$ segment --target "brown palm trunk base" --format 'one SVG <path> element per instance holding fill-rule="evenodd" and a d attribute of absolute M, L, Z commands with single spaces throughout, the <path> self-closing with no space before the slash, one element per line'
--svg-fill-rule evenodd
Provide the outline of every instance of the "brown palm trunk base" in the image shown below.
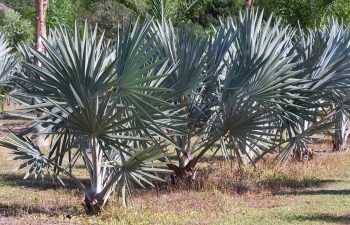
<path fill-rule="evenodd" d="M 298 161 L 298 162 L 311 160 L 314 158 L 314 152 L 310 149 L 306 149 L 308 150 L 300 150 L 295 152 L 292 156 L 293 160 Z"/>
<path fill-rule="evenodd" d="M 101 212 L 104 205 L 104 203 L 103 199 L 98 199 L 98 197 L 96 197 L 96 195 L 91 192 L 87 192 L 89 193 L 85 193 L 84 197 L 83 206 L 87 215 L 96 215 L 100 213 Z"/>
<path fill-rule="evenodd" d="M 184 189 L 184 188 L 189 191 L 191 190 L 194 191 L 202 191 L 206 190 L 211 186 L 211 182 L 209 182 L 209 177 L 211 172 L 210 168 L 209 170 L 195 170 L 191 167 L 188 166 L 184 168 L 181 168 L 177 166 L 172 164 L 167 164 L 168 168 L 175 172 L 170 177 L 170 187 L 174 187 L 176 189 L 174 190 Z"/>
<path fill-rule="evenodd" d="M 333 144 L 333 150 L 334 152 L 341 151 L 345 151 L 347 148 L 348 147 L 346 142 L 344 143 L 339 143 L 340 141 L 333 140 L 332 142 Z"/>
<path fill-rule="evenodd" d="M 173 164 L 167 164 L 168 168 L 172 170 L 175 174 L 177 178 L 181 179 L 185 179 L 196 180 L 196 176 L 197 172 L 196 170 L 192 170 L 194 169 L 188 165 L 182 168 L 177 166 Z"/>

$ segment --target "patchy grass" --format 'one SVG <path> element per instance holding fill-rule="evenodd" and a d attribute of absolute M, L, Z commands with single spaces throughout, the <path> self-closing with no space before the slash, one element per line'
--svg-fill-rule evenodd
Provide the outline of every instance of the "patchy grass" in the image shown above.
<path fill-rule="evenodd" d="M 66 180 L 67 186 L 63 187 L 57 183 L 52 183 L 51 179 L 37 180 L 22 180 L 25 171 L 12 171 L 16 166 L 15 162 L 7 160 L 9 156 L 0 151 L 0 224 L 350 224 L 350 153 L 324 153 L 317 155 L 313 161 L 302 163 L 289 163 L 280 168 L 271 168 L 268 163 L 259 163 L 259 171 L 246 166 L 240 171 L 229 163 L 217 161 L 208 162 L 201 165 L 202 171 L 197 181 L 191 185 L 185 184 L 173 185 L 169 183 L 159 184 L 154 188 L 148 190 L 134 189 L 135 194 L 132 200 L 132 206 L 125 208 L 119 208 L 118 199 L 113 199 L 101 214 L 97 216 L 86 216 L 81 205 L 82 195 L 71 181 Z M 77 173 L 83 179 L 86 174 L 81 166 L 78 166 Z M 324 146 L 314 148 L 324 148 Z"/>

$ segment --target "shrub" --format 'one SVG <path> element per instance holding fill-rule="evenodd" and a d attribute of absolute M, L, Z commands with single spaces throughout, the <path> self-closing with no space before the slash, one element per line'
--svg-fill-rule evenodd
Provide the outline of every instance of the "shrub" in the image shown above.
<path fill-rule="evenodd" d="M 343 20 L 345 23 L 349 23 L 350 21 L 350 2 L 347 0 L 335 0 L 328 6 L 324 14 L 324 18 L 327 16 L 334 16 L 338 18 Z"/>
<path fill-rule="evenodd" d="M 59 25 L 65 25 L 65 26 L 70 28 L 74 25 L 75 17 L 75 12 L 76 10 L 71 0 L 51 0 L 48 7 L 46 22 L 47 22 L 47 27 L 55 27 Z"/>
<path fill-rule="evenodd" d="M 14 11 L 10 13 L 5 13 L 1 15 L 0 20 L 0 31 L 4 34 L 10 45 L 11 46 L 17 46 L 20 42 L 28 43 L 32 41 L 34 33 L 34 29 L 30 21 L 26 19 L 23 19 L 19 13 Z"/>

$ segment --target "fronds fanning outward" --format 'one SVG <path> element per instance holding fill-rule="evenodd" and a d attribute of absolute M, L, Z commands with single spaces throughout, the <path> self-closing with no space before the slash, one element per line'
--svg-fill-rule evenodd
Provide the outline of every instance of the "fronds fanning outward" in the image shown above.
<path fill-rule="evenodd" d="M 24 73 L 21 80 L 35 87 L 33 91 L 28 90 L 26 94 L 36 100 L 37 104 L 27 106 L 22 108 L 23 113 L 29 113 L 34 110 L 40 110 L 43 114 L 35 120 L 33 126 L 41 123 L 45 128 L 45 133 L 52 138 L 52 143 L 49 153 L 48 159 L 55 163 L 55 171 L 60 172 L 60 167 L 63 161 L 64 155 L 68 154 L 83 158 L 91 178 L 91 190 L 86 195 L 87 211 L 95 212 L 105 203 L 111 193 L 122 190 L 124 202 L 126 197 L 125 189 L 130 179 L 134 180 L 147 181 L 144 176 L 154 178 L 147 174 L 149 159 L 156 159 L 155 156 L 162 156 L 159 152 L 142 150 L 137 147 L 156 146 L 154 134 L 163 132 L 158 127 L 158 117 L 163 114 L 159 109 L 163 104 L 166 109 L 169 104 L 153 95 L 154 92 L 165 92 L 167 89 L 158 86 L 172 69 L 165 69 L 167 64 L 166 60 L 151 61 L 158 46 L 148 46 L 146 40 L 154 35 L 150 28 L 150 21 L 144 24 L 136 24 L 120 32 L 117 45 L 115 51 L 110 51 L 108 43 L 104 42 L 103 37 L 97 38 L 96 29 L 91 33 L 86 25 L 83 34 L 79 34 L 78 27 L 72 35 L 62 28 L 53 33 L 55 47 L 47 41 L 43 43 L 47 51 L 47 57 L 31 47 L 30 52 L 41 61 L 43 67 L 38 67 L 29 62 L 24 64 L 25 69 L 36 75 L 38 79 L 28 76 Z M 135 163 L 134 161 L 142 160 L 137 167 L 129 166 L 128 171 L 131 175 L 126 176 L 123 171 L 106 165 Z M 95 206 L 94 199 L 99 203 Z M 136 155 L 144 154 L 141 158 Z M 153 129 L 147 131 L 148 126 Z"/>
<path fill-rule="evenodd" d="M 335 116 L 343 121 L 336 122 L 338 133 L 343 129 L 341 124 L 346 121 L 343 115 L 339 118 L 339 113 L 343 113 L 342 108 L 344 96 L 349 91 L 350 59 L 350 32 L 349 27 L 345 28 L 334 19 L 329 21 L 327 26 L 320 28 L 315 31 L 310 31 L 306 34 L 301 33 L 300 41 L 300 45 L 297 49 L 301 54 L 301 60 L 306 63 L 299 65 L 307 69 L 315 68 L 310 72 L 300 78 L 311 81 L 301 86 L 307 91 L 299 94 L 304 100 L 293 101 L 303 105 L 303 110 L 286 108 L 284 123 L 284 128 L 289 138 L 293 139 L 298 138 L 298 145 L 292 146 L 287 146 L 281 153 L 281 158 L 283 162 L 292 155 L 299 155 L 299 158 L 307 157 L 310 152 L 309 146 L 310 141 L 310 137 L 314 132 L 306 135 L 306 133 L 316 128 L 319 133 L 326 131 L 332 126 L 330 119 L 327 114 L 334 112 L 334 109 L 338 111 Z M 338 135 L 345 138 L 345 129 L 342 134 Z M 324 121 L 318 126 L 314 126 L 320 121 Z M 327 123 L 329 126 L 322 126 Z"/>
<path fill-rule="evenodd" d="M 272 24 L 272 18 L 265 22 L 262 13 L 253 12 L 242 16 L 237 26 L 233 26 L 233 21 L 228 21 L 228 30 L 235 33 L 235 38 L 230 49 L 227 66 L 219 76 L 219 84 L 216 97 L 217 107 L 213 108 L 213 112 L 208 129 L 210 144 L 220 141 L 221 149 L 226 155 L 230 153 L 242 162 L 254 162 L 257 157 L 267 152 L 280 142 L 280 120 L 282 116 L 281 105 L 288 104 L 299 97 L 297 92 L 304 90 L 299 85 L 307 82 L 299 78 L 310 71 L 303 69 L 298 69 L 296 61 L 301 55 L 294 51 L 295 47 L 293 40 L 293 31 L 286 27 L 281 27 L 279 23 Z M 208 148 L 204 148 L 199 154 L 195 161 L 199 159 Z M 295 104 L 294 108 L 299 107 Z"/>
<path fill-rule="evenodd" d="M 10 134 L 7 142 L 1 142 L 1 145 L 7 148 L 12 150 L 12 154 L 15 154 L 14 160 L 24 160 L 25 162 L 20 165 L 17 169 L 21 169 L 28 166 L 29 168 L 28 172 L 24 178 L 28 177 L 31 173 L 35 174 L 35 177 L 42 176 L 44 171 L 44 167 L 49 166 L 44 154 L 41 151 L 38 146 L 31 142 L 31 140 L 14 134 Z"/>
<path fill-rule="evenodd" d="M 3 107 L 5 97 L 12 88 L 9 84 L 10 79 L 13 74 L 15 65 L 16 65 L 16 62 L 13 55 L 11 53 L 11 49 L 3 34 L 1 32 L 0 35 L 0 98 L 1 112 Z"/>
<path fill-rule="evenodd" d="M 45 156 L 45 155 L 36 144 L 32 142 L 29 138 L 20 136 L 12 133 L 10 133 L 6 141 L 0 141 L 0 144 L 10 150 L 12 150 L 12 154 L 15 154 L 14 160 L 20 160 L 25 161 L 17 168 L 20 169 L 24 168 L 29 167 L 28 171 L 24 178 L 25 179 L 33 174 L 37 177 L 44 177 L 45 168 L 52 172 L 53 166 L 57 166 L 52 160 Z M 63 173 L 78 181 L 78 183 L 82 189 L 86 189 L 85 185 L 75 178 L 72 174 L 68 173 L 61 167 L 58 169 Z"/>
<path fill-rule="evenodd" d="M 179 127 L 187 133 L 180 133 L 172 137 L 172 143 L 176 150 L 176 160 L 179 164 L 180 168 L 184 169 L 192 158 L 196 143 L 200 141 L 204 134 L 205 130 L 205 125 L 210 116 L 210 109 L 215 102 L 210 101 L 213 97 L 211 91 L 215 91 L 217 83 L 217 77 L 225 66 L 224 58 L 227 54 L 233 40 L 234 34 L 222 29 L 213 37 L 206 35 L 198 34 L 194 31 L 194 27 L 186 26 L 174 27 L 171 21 L 164 21 L 155 23 L 154 30 L 158 33 L 154 41 L 161 46 L 157 57 L 168 57 L 171 63 L 177 65 L 173 73 L 164 79 L 163 85 L 171 90 L 169 93 L 162 96 L 178 107 L 171 112 L 177 117 L 186 118 L 189 122 Z"/>

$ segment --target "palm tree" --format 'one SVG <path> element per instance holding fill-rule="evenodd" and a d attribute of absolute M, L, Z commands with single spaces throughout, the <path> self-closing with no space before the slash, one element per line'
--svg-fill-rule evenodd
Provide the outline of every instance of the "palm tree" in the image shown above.
<path fill-rule="evenodd" d="M 219 30 L 214 36 L 208 35 L 204 35 L 195 32 L 195 28 L 190 26 L 184 26 L 174 27 L 170 20 L 163 19 L 155 24 L 155 28 L 157 35 L 155 38 L 156 43 L 161 47 L 158 55 L 162 58 L 164 57 L 169 58 L 170 62 L 178 65 L 172 74 L 164 80 L 163 86 L 172 90 L 170 94 L 165 94 L 161 97 L 169 102 L 178 107 L 171 114 L 177 117 L 188 120 L 184 124 L 177 127 L 183 131 L 174 135 L 171 142 L 175 148 L 177 165 L 169 162 L 168 167 L 176 172 L 177 176 L 194 176 L 194 171 L 187 167 L 188 163 L 193 157 L 193 153 L 199 141 L 203 138 L 205 125 L 210 116 L 210 108 L 212 104 L 211 91 L 215 90 L 217 83 L 217 74 L 224 67 L 223 59 L 226 55 L 233 39 L 232 33 L 228 32 L 223 29 Z"/>
<path fill-rule="evenodd" d="M 316 132 L 318 133 L 329 130 L 335 123 L 336 127 L 336 137 L 345 138 L 344 132 L 344 123 L 346 122 L 343 115 L 338 115 L 343 113 L 343 100 L 345 95 L 349 89 L 349 83 L 348 79 L 350 72 L 349 68 L 350 52 L 349 44 L 350 38 L 349 28 L 345 28 L 334 19 L 329 21 L 327 25 L 318 29 L 315 31 L 309 30 L 307 34 L 301 32 L 300 41 L 300 48 L 297 48 L 302 55 L 301 61 L 307 62 L 303 67 L 313 71 L 302 78 L 311 81 L 302 85 L 308 92 L 302 94 L 307 102 L 313 104 L 313 106 L 309 106 L 305 113 L 297 117 L 291 113 L 286 115 L 285 130 L 289 139 L 294 139 L 291 143 L 284 148 L 281 155 L 281 159 L 286 159 L 293 155 L 300 159 L 308 157 L 309 148 L 311 141 L 310 136 Z M 329 120 L 335 115 L 335 120 L 331 121 Z M 337 144 L 344 143 L 339 140 Z M 301 101 L 299 104 L 304 105 Z"/>
<path fill-rule="evenodd" d="M 236 33 L 235 39 L 231 48 L 228 66 L 219 77 L 220 81 L 217 98 L 218 105 L 210 121 L 210 135 L 206 144 L 193 162 L 194 165 L 203 154 L 216 142 L 220 143 L 219 147 L 222 151 L 235 157 L 242 163 L 254 163 L 260 156 L 270 152 L 280 141 L 281 120 L 283 113 L 299 107 L 290 103 L 299 97 L 296 93 L 304 91 L 298 86 L 305 81 L 298 78 L 309 71 L 296 68 L 302 63 L 297 60 L 301 53 L 294 52 L 295 46 L 292 39 L 295 33 L 290 28 L 281 26 L 279 21 L 273 25 L 271 16 L 267 21 L 263 21 L 263 13 L 252 10 L 240 16 L 240 20 L 236 26 L 230 17 L 226 26 Z M 282 110 L 281 105 L 287 105 L 291 108 Z"/>
<path fill-rule="evenodd" d="M 196 155 L 187 165 L 192 169 L 204 154 L 218 144 L 218 148 L 226 155 L 234 156 L 240 163 L 254 163 L 266 154 L 270 153 L 276 149 L 280 149 L 280 159 L 283 161 L 294 155 L 303 155 L 308 149 L 309 137 L 314 133 L 318 133 L 330 127 L 334 123 L 330 120 L 335 112 L 328 110 L 331 104 L 338 103 L 348 90 L 349 58 L 349 39 L 347 30 L 343 30 L 335 23 L 327 29 L 329 34 L 322 43 L 322 37 L 311 44 L 307 44 L 305 39 L 301 38 L 295 41 L 295 32 L 288 27 L 281 26 L 279 21 L 273 25 L 271 16 L 267 22 L 263 21 L 263 14 L 253 10 L 240 17 L 237 27 L 232 19 L 228 19 L 226 26 L 235 38 L 229 52 L 229 57 L 225 66 L 218 75 L 219 84 L 217 87 L 215 104 L 211 105 L 211 117 L 206 123 L 206 140 L 195 150 Z"/>
<path fill-rule="evenodd" d="M 134 25 L 121 30 L 118 36 L 117 45 L 114 51 L 109 51 L 109 44 L 104 41 L 103 37 L 97 38 L 96 29 L 91 33 L 86 25 L 82 37 L 76 27 L 74 35 L 62 28 L 53 33 L 57 45 L 53 46 L 47 40 L 43 42 L 47 55 L 43 54 L 35 48 L 29 48 L 31 52 L 41 63 L 41 68 L 30 62 L 25 62 L 24 66 L 28 73 L 22 73 L 19 79 L 35 89 L 26 89 L 25 95 L 36 100 L 34 105 L 28 105 L 22 108 L 22 115 L 34 118 L 33 127 L 39 124 L 45 127 L 45 132 L 51 140 L 48 156 L 44 154 L 42 148 L 24 136 L 14 134 L 10 135 L 7 141 L 0 142 L 4 146 L 12 150 L 17 159 L 26 160 L 19 168 L 29 166 L 28 175 L 33 172 L 36 176 L 43 175 L 45 167 L 56 174 L 62 173 L 77 181 L 80 187 L 85 193 L 84 207 L 88 213 L 97 213 L 105 204 L 113 192 L 119 194 L 124 205 L 132 181 L 140 185 L 151 184 L 147 179 L 159 179 L 151 172 L 162 170 L 156 162 L 158 158 L 164 157 L 163 148 L 158 140 L 160 135 L 164 136 L 161 127 L 167 119 L 160 109 L 168 110 L 169 104 L 154 96 L 154 92 L 166 92 L 165 88 L 160 87 L 162 80 L 172 71 L 172 67 L 168 68 L 168 61 L 163 60 L 152 61 L 157 46 L 148 45 L 147 39 L 153 37 L 154 33 L 151 29 L 152 22 L 148 21 L 142 24 L 138 22 Z M 90 177 L 90 185 L 87 186 L 78 180 L 63 164 L 63 159 L 68 153 L 69 157 L 68 167 L 72 168 L 78 157 L 82 158 Z M 42 114 L 38 118 L 29 113 L 35 110 L 40 110 Z M 38 79 L 26 74 L 35 74 Z"/>

